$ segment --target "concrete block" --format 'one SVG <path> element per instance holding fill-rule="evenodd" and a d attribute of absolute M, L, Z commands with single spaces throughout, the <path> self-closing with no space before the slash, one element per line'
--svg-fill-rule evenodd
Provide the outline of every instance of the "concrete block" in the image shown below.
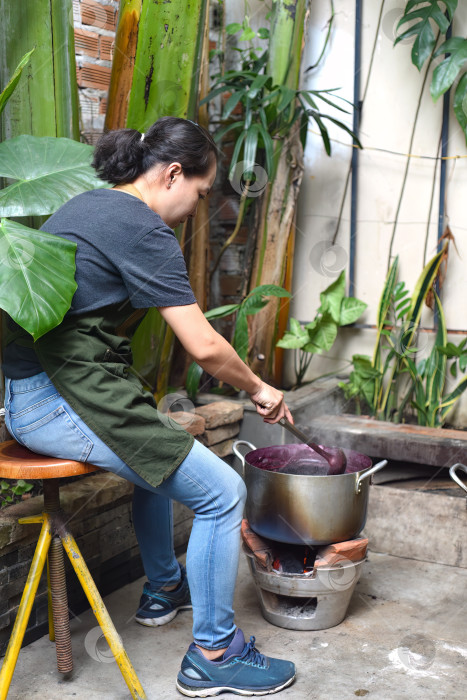
<path fill-rule="evenodd" d="M 195 413 L 180 411 L 175 411 L 173 412 L 169 412 L 169 417 L 181 426 L 182 426 L 184 430 L 194 436 L 201 435 L 205 430 L 205 420 L 202 416 Z"/>
<path fill-rule="evenodd" d="M 209 446 L 217 444 L 235 436 L 238 435 L 240 428 L 240 422 L 233 423 L 209 430 L 206 430 L 202 436 L 201 434 L 200 440 L 204 445 Z"/>
<path fill-rule="evenodd" d="M 210 448 L 218 457 L 222 458 L 232 454 L 233 439 L 229 439 L 212 446 Z"/>
<path fill-rule="evenodd" d="M 401 557 L 465 568 L 467 568 L 467 500 L 459 490 L 459 497 L 436 492 L 407 490 L 387 485 L 371 485 L 370 491 L 367 520 L 364 533 L 370 540 L 369 546 L 373 551 L 382 552 Z"/>
<path fill-rule="evenodd" d="M 242 420 L 243 416 L 243 407 L 236 402 L 223 400 L 202 406 L 196 408 L 196 413 L 204 417 L 206 422 L 206 429 L 212 429 Z"/>

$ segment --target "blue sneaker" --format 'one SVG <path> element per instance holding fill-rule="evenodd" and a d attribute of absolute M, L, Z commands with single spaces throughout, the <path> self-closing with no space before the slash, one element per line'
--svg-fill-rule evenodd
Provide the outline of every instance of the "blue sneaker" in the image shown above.
<path fill-rule="evenodd" d="M 144 583 L 143 592 L 135 619 L 139 623 L 146 626 L 160 626 L 169 622 L 176 616 L 179 611 L 192 608 L 191 599 L 185 567 L 180 564 L 181 576 L 181 581 L 176 589 L 169 591 L 160 590 L 156 591 L 152 590 L 149 582 Z"/>
<path fill-rule="evenodd" d="M 190 697 L 208 697 L 215 696 L 223 692 L 228 692 L 243 696 L 264 695 L 277 692 L 290 685 L 295 677 L 295 665 L 291 662 L 267 657 L 261 654 L 254 646 L 255 638 L 250 636 L 250 642 L 246 644 L 242 631 L 238 627 L 233 640 L 219 661 L 209 661 L 197 647 L 194 643 L 191 644 L 182 662 L 181 669 L 177 677 L 176 687 L 183 694 Z"/>

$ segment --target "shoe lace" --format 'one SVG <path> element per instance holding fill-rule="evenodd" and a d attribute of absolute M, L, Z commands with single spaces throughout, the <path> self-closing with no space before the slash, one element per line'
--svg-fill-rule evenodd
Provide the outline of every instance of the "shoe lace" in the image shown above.
<path fill-rule="evenodd" d="M 258 666 L 265 667 L 266 665 L 266 657 L 257 650 L 254 645 L 255 643 L 255 637 L 251 635 L 250 640 L 251 641 L 246 644 L 242 653 L 239 658 L 250 663 Z"/>

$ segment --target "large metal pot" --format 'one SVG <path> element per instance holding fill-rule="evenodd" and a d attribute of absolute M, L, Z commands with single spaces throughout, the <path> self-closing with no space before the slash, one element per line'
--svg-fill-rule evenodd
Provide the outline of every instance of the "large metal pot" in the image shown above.
<path fill-rule="evenodd" d="M 247 489 L 246 516 L 252 529 L 258 534 L 275 541 L 292 544 L 322 545 L 348 540 L 359 534 L 366 521 L 370 476 L 387 465 L 386 459 L 372 467 L 370 458 L 350 450 L 345 450 L 348 466 L 346 473 L 333 476 L 322 476 L 280 473 L 255 466 L 251 463 L 257 460 L 266 452 L 270 455 L 272 449 L 283 450 L 284 446 L 263 448 L 258 450 L 249 442 L 239 440 L 234 443 L 233 450 L 242 463 L 243 475 Z M 238 449 L 242 444 L 251 450 L 244 457 Z M 364 465 L 357 471 L 352 471 L 356 465 Z M 304 446 L 288 445 L 297 450 Z"/>

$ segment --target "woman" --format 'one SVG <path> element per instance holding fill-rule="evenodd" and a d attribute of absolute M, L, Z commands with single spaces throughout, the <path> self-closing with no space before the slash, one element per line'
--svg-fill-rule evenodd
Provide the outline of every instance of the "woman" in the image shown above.
<path fill-rule="evenodd" d="M 294 681 L 294 664 L 261 655 L 234 624 L 232 604 L 239 554 L 239 531 L 246 491 L 237 473 L 185 431 L 170 424 L 156 410 L 154 399 L 131 370 L 131 337 L 148 308 L 157 307 L 188 353 L 211 375 L 245 390 L 266 422 L 275 423 L 282 417 L 292 418 L 280 392 L 260 380 L 241 360 L 227 341 L 206 321 L 191 290 L 183 256 L 172 229 L 196 213 L 198 201 L 208 195 L 216 177 L 216 147 L 207 131 L 190 121 L 166 116 L 153 124 L 145 135 L 128 128 L 104 134 L 96 146 L 93 164 L 100 177 L 114 185 L 112 189 L 91 190 L 73 198 L 48 219 L 42 229 L 77 243 L 76 262 L 77 289 L 70 309 L 61 324 L 32 345 L 26 333 L 12 322 L 2 365 L 6 379 L 6 425 L 16 440 L 36 452 L 92 463 L 134 482 L 133 520 L 147 578 L 135 620 L 148 626 L 167 624 L 181 609 L 193 607 L 193 641 L 183 660 L 176 687 L 190 697 L 215 695 L 223 688 L 239 694 L 263 694 L 277 691 Z M 172 538 L 172 498 L 195 510 L 195 517 L 187 553 L 187 571 L 176 561 Z"/>

